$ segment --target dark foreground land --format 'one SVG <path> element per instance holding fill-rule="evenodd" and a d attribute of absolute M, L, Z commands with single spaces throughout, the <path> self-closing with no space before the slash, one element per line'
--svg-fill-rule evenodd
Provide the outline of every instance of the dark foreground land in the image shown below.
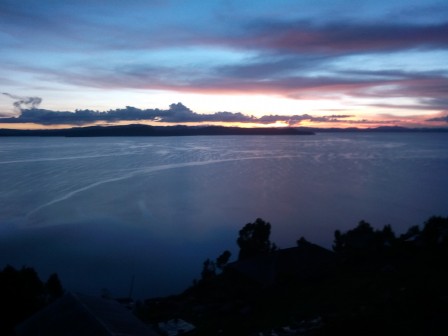
<path fill-rule="evenodd" d="M 180 295 L 174 297 L 148 300 L 140 308 L 141 317 L 152 323 L 179 318 L 196 325 L 196 335 L 448 335 L 448 218 L 432 217 L 425 224 L 422 230 L 416 226 L 397 238 L 389 225 L 382 230 L 375 230 L 367 223 L 362 221 L 356 228 L 345 233 L 336 231 L 333 251 L 326 250 L 301 238 L 295 248 L 277 250 L 268 243 L 256 253 L 242 259 L 243 248 L 239 240 L 240 249 L 239 261 L 222 266 L 223 272 L 217 275 L 209 260 L 205 262 L 202 278 L 198 283 Z M 246 240 L 257 239 L 256 229 L 252 229 Z"/>
<path fill-rule="evenodd" d="M 412 227 L 404 234 L 396 236 L 389 225 L 380 230 L 376 230 L 362 220 L 356 228 L 343 233 L 336 230 L 333 251 L 328 250 L 309 242 L 304 238 L 298 239 L 295 247 L 280 250 L 269 240 L 271 225 L 260 219 L 246 225 L 240 230 L 237 242 L 240 250 L 236 261 L 230 262 L 231 256 L 227 250 L 216 259 L 206 259 L 199 281 L 177 296 L 150 299 L 134 304 L 133 311 L 140 319 L 151 326 L 157 334 L 169 334 L 167 326 L 183 328 L 187 335 L 448 335 L 448 217 L 432 217 L 421 227 Z M 31 313 L 52 302 L 61 293 L 56 277 L 39 286 L 36 293 L 29 290 L 26 295 L 16 288 L 22 285 L 17 274 L 21 272 L 8 267 L 0 273 L 0 289 L 2 298 L 7 297 L 9 301 L 1 300 L 2 310 L 11 303 L 22 307 L 21 315 L 2 322 L 0 334 L 12 334 L 13 327 L 28 317 Z M 27 270 L 28 277 L 37 278 Z"/>

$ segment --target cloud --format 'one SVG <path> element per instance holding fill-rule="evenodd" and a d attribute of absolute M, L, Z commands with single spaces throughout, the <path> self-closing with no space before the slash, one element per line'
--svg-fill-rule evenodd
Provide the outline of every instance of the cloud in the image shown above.
<path fill-rule="evenodd" d="M 298 115 L 266 115 L 259 117 L 246 115 L 239 112 L 231 112 L 223 111 L 214 113 L 204 114 L 196 113 L 181 103 L 173 103 L 166 109 L 140 109 L 129 106 L 125 107 L 127 108 L 111 110 L 104 112 L 89 110 L 76 110 L 75 112 L 61 111 L 55 111 L 35 108 L 23 109 L 18 117 L 8 118 L 0 118 L 0 123 L 20 124 L 21 123 L 33 123 L 43 125 L 55 125 L 64 124 L 81 126 L 100 122 L 113 123 L 125 121 L 151 121 L 155 123 L 170 123 L 174 124 L 185 123 L 248 123 L 269 124 L 279 122 L 284 122 L 291 126 L 299 124 L 304 121 L 317 122 L 339 122 L 351 117 L 351 115 L 345 115 L 313 116 L 308 114 Z"/>
<path fill-rule="evenodd" d="M 398 6 L 399 12 L 394 13 L 394 17 L 387 17 L 382 13 L 382 19 L 368 20 L 363 14 L 352 10 L 357 7 L 352 3 L 348 6 L 336 4 L 337 12 L 331 13 L 323 10 L 328 4 L 320 6 L 319 16 L 308 14 L 307 5 L 300 2 L 283 6 L 272 4 L 265 14 L 259 11 L 260 4 L 255 5 L 250 2 L 250 16 L 243 15 L 240 11 L 245 6 L 242 2 L 233 8 L 208 2 L 197 8 L 192 22 L 191 15 L 185 19 L 184 14 L 190 10 L 185 4 L 174 4 L 170 1 L 132 1 L 122 6 L 118 3 L 112 6 L 107 2 L 101 1 L 77 2 L 73 4 L 65 2 L 43 1 L 35 2 L 29 1 L 26 6 L 5 0 L 0 3 L 0 17 L 7 31 L 23 39 L 37 48 L 44 42 L 46 47 L 55 49 L 75 47 L 87 48 L 91 50 L 143 50 L 155 48 L 193 46 L 224 46 L 232 48 L 265 50 L 279 52 L 290 51 L 303 53 L 316 52 L 346 53 L 355 50 L 393 50 L 407 48 L 446 46 L 447 40 L 446 6 L 439 5 L 437 9 L 427 3 L 422 6 Z M 214 11 L 215 15 L 205 20 L 201 14 L 203 8 L 207 11 Z M 418 21 L 422 16 L 431 18 L 440 17 L 431 24 L 426 21 Z M 406 10 L 409 20 L 397 20 L 397 15 L 402 17 Z M 35 39 L 36 35 L 40 37 L 49 37 L 50 41 Z M 347 19 L 347 13 L 358 20 Z M 287 17 L 296 19 L 273 19 Z M 419 8 L 411 13 L 410 8 Z M 410 24 L 415 20 L 420 24 Z M 153 16 L 148 19 L 148 12 Z"/>
<path fill-rule="evenodd" d="M 31 73 L 47 82 L 70 84 L 80 87 L 157 90 L 196 93 L 243 93 L 272 94 L 297 99 L 325 99 L 329 96 L 334 97 L 347 96 L 355 98 L 420 97 L 423 106 L 435 107 L 436 100 L 446 94 L 448 80 L 446 75 L 422 71 L 408 72 L 394 70 L 364 71 L 355 68 L 365 69 L 364 65 L 351 65 L 346 57 L 368 55 L 372 58 L 395 52 L 448 49 L 448 21 L 411 23 L 403 20 L 343 20 L 337 15 L 319 20 L 289 19 L 261 19 L 255 15 L 243 21 L 233 21 L 230 29 L 199 29 L 199 26 L 182 23 L 152 32 L 155 21 L 148 27 L 133 20 L 132 24 L 118 20 L 113 35 L 107 33 L 115 23 L 106 19 L 97 22 L 84 16 L 77 16 L 75 12 L 63 10 L 64 6 L 57 7 L 61 16 L 46 11 L 36 12 L 26 6 L 16 6 L 11 2 L 6 8 L 4 16 L 15 35 L 28 30 L 16 27 L 16 21 L 23 25 L 26 20 L 43 21 L 34 28 L 42 35 L 49 34 L 50 39 L 38 39 L 40 51 L 44 40 L 45 49 L 57 45 L 62 55 L 68 55 L 67 61 L 63 56 L 54 65 L 24 62 L 17 64 L 12 61 L 9 70 Z M 63 48 L 53 41 L 53 34 L 58 36 L 69 45 Z M 346 63 L 353 71 L 338 71 L 336 64 Z M 80 57 L 79 55 L 90 55 L 84 51 L 92 47 L 96 50 L 92 57 Z M 199 62 L 194 50 L 204 50 Z M 62 14 L 75 16 L 76 20 L 65 20 Z M 211 58 L 224 50 L 219 61 Z M 167 59 L 154 55 L 158 53 L 172 56 Z M 173 59 L 171 52 L 176 53 L 180 56 Z M 225 59 L 230 54 L 238 57 Z M 17 35 L 17 40 L 22 40 L 22 35 Z M 61 31 L 61 25 L 69 27 Z"/>
<path fill-rule="evenodd" d="M 189 68 L 151 67 L 143 63 L 135 62 L 124 67 L 111 67 L 106 64 L 89 68 L 90 71 L 68 72 L 64 71 L 42 74 L 57 82 L 62 81 L 82 86 L 106 89 L 130 89 L 157 90 L 205 94 L 265 94 L 278 95 L 294 99 L 324 99 L 345 96 L 355 98 L 373 98 L 385 108 L 389 98 L 407 98 L 417 101 L 415 109 L 446 109 L 448 105 L 442 102 L 448 89 L 448 79 L 445 73 L 432 71 L 372 70 L 325 70 L 328 57 L 290 57 L 268 56 L 230 65 L 207 66 L 196 72 Z"/>
<path fill-rule="evenodd" d="M 304 20 L 255 20 L 247 24 L 244 35 L 233 37 L 228 37 L 227 44 L 248 48 L 256 48 L 278 53 L 341 54 L 376 52 L 387 52 L 399 50 L 407 50 L 417 48 L 448 48 L 448 22 L 428 24 L 414 24 L 382 22 L 369 23 L 349 22 L 328 22 L 324 24 L 317 24 Z"/>
<path fill-rule="evenodd" d="M 105 112 L 101 112 L 90 110 L 76 110 L 75 112 L 61 111 L 54 111 L 50 110 L 33 108 L 21 110 L 21 114 L 16 118 L 10 118 L 0 119 L 0 122 L 5 123 L 34 123 L 44 125 L 52 125 L 63 124 L 80 125 L 91 124 L 99 121 L 112 122 L 138 120 L 156 120 L 161 113 L 159 110 L 142 110 L 129 106 L 123 109 L 112 110 Z"/>
<path fill-rule="evenodd" d="M 28 85 L 23 78 L 34 78 L 33 87 L 60 89 L 60 85 L 70 85 L 79 92 L 86 88 L 156 90 L 171 92 L 210 94 L 266 94 L 301 100 L 325 100 L 334 99 L 359 106 L 376 106 L 381 108 L 438 111 L 447 110 L 448 73 L 443 62 L 448 45 L 448 21 L 445 14 L 448 6 L 430 7 L 426 3 L 419 6 L 390 6 L 398 11 L 393 16 L 364 15 L 356 10 L 347 13 L 332 5 L 333 15 L 317 10 L 320 16 L 308 15 L 306 5 L 290 2 L 292 7 L 267 5 L 262 12 L 251 4 L 243 14 L 239 2 L 232 16 L 228 16 L 228 9 L 213 17 L 213 24 L 204 29 L 204 22 L 198 15 L 193 22 L 174 15 L 175 6 L 159 1 L 140 7 L 142 3 L 127 4 L 125 14 L 120 6 L 108 6 L 100 1 L 95 5 L 37 2 L 22 6 L 13 1 L 3 1 L 0 5 L 0 15 L 4 29 L 5 57 L 2 63 L 6 76 L 17 81 L 15 88 Z M 259 122 L 280 121 L 291 124 L 307 121 L 332 120 L 328 117 L 302 115 L 288 116 L 268 115 L 264 119 L 233 112 L 220 112 L 209 114 L 199 114 L 175 103 L 167 109 L 138 109 L 129 107 L 102 112 L 87 110 L 70 112 L 39 109 L 40 97 L 20 97 L 6 94 L 14 99 L 19 118 L 10 118 L 10 122 L 36 121 L 48 125 L 62 123 L 81 125 L 99 121 L 142 120 L 172 122 Z M 283 11 L 285 15 L 272 15 L 272 10 Z M 408 62 L 402 66 L 398 57 L 405 57 Z M 147 15 L 152 11 L 153 19 L 147 21 Z M 416 12 L 425 14 L 426 18 L 415 16 Z M 432 50 L 442 51 L 433 57 Z M 335 122 L 350 118 L 333 118 Z M 400 19 L 394 19 L 401 12 Z"/>
<path fill-rule="evenodd" d="M 448 123 L 448 114 L 446 115 L 441 117 L 437 117 L 428 119 L 426 119 L 426 121 L 431 122 L 444 122 Z"/>
<path fill-rule="evenodd" d="M 409 75 L 409 78 L 398 79 L 373 86 L 351 94 L 360 97 L 368 97 L 378 98 L 376 103 L 370 105 L 380 107 L 394 109 L 423 110 L 448 110 L 448 98 L 445 96 L 448 91 L 448 78 L 443 76 L 431 75 L 421 75 L 416 74 L 415 76 Z M 401 97 L 413 99 L 416 104 L 393 104 L 383 103 L 383 98 L 403 98 Z"/>
<path fill-rule="evenodd" d="M 15 100 L 16 100 L 13 104 L 16 109 L 20 111 L 21 110 L 25 107 L 26 108 L 31 108 L 33 109 L 39 106 L 42 101 L 42 99 L 38 97 L 23 97 L 14 95 L 7 93 L 3 93 L 3 95 L 5 95 Z"/>
<path fill-rule="evenodd" d="M 307 121 L 320 123 L 327 122 L 339 122 L 344 121 L 344 123 L 346 118 L 354 117 L 351 115 L 340 115 L 320 116 L 318 117 L 307 114 L 301 115 L 294 115 L 290 116 L 280 115 L 266 115 L 258 118 L 258 122 L 265 123 L 274 123 L 278 121 L 286 122 L 290 125 L 295 125 L 299 124 L 303 121 Z"/>

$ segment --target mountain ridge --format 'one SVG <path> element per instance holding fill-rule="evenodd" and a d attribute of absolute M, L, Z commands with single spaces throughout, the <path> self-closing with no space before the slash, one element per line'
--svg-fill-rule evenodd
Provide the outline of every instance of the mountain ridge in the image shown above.
<path fill-rule="evenodd" d="M 182 125 L 172 126 L 154 126 L 135 124 L 130 125 L 108 126 L 99 126 L 77 127 L 65 129 L 40 129 L 36 130 L 4 129 L 0 129 L 0 137 L 15 136 L 39 136 L 44 137 L 51 136 L 74 137 L 134 136 L 202 136 L 225 135 L 261 135 L 265 136 L 272 135 L 313 135 L 317 133 L 423 133 L 444 133 L 448 132 L 448 128 L 410 128 L 395 126 L 384 126 L 380 127 L 363 129 L 354 127 L 350 128 L 326 128 L 304 127 L 287 127 L 249 128 L 218 126 L 186 126 Z"/>

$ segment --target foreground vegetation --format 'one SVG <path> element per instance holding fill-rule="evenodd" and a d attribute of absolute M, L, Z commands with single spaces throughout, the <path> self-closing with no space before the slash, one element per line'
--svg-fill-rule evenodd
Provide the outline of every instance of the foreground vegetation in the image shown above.
<path fill-rule="evenodd" d="M 333 250 L 328 250 L 309 242 L 303 237 L 297 240 L 296 248 L 279 249 L 270 241 L 271 225 L 261 219 L 247 224 L 240 230 L 237 242 L 240 249 L 236 261 L 230 262 L 231 256 L 230 251 L 225 251 L 215 259 L 207 259 L 204 263 L 200 279 L 191 287 L 179 295 L 148 300 L 136 304 L 135 312 L 143 321 L 158 327 L 161 322 L 185 320 L 196 327 L 190 334 L 198 335 L 448 335 L 448 298 L 448 217 L 430 217 L 422 227 L 414 226 L 398 237 L 389 224 L 379 231 L 363 220 L 353 229 L 346 232 L 335 231 Z M 0 335 L 13 335 L 13 327 L 63 294 L 63 290 L 56 273 L 45 282 L 41 281 L 35 271 L 27 266 L 18 270 L 8 265 L 0 273 L 0 292 L 1 298 Z"/>
<path fill-rule="evenodd" d="M 0 335 L 12 335 L 14 326 L 63 295 L 64 291 L 60 282 L 58 275 L 55 273 L 51 275 L 46 282 L 42 281 L 35 270 L 30 267 L 24 267 L 17 269 L 8 265 L 0 273 Z"/>
<path fill-rule="evenodd" d="M 178 296 L 148 300 L 139 306 L 138 312 L 143 319 L 153 324 L 172 319 L 183 319 L 196 326 L 195 335 L 402 335 L 448 335 L 448 298 L 448 217 L 431 217 L 421 229 L 416 225 L 397 238 L 390 225 L 375 231 L 368 223 L 361 221 L 357 227 L 344 233 L 336 230 L 333 251 L 328 251 L 301 238 L 294 249 L 278 250 L 269 240 L 270 224 L 260 219 L 246 225 L 240 232 L 238 243 L 241 248 L 237 262 L 223 264 L 223 254 L 215 261 L 209 259 L 205 262 L 201 280 Z M 264 267 L 264 273 L 259 270 L 251 274 L 256 267 Z M 272 281 L 263 281 L 267 272 Z"/>

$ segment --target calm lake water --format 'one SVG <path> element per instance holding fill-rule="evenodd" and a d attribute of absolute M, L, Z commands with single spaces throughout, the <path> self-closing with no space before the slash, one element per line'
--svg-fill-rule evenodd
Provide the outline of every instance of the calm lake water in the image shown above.
<path fill-rule="evenodd" d="M 421 224 L 432 215 L 448 216 L 448 134 L 318 134 L 314 136 L 270 136 L 91 138 L 0 138 L 0 267 L 9 264 L 19 267 L 26 265 L 36 268 L 42 279 L 56 271 L 67 289 L 98 295 L 104 288 L 116 296 L 128 296 L 131 280 L 135 278 L 134 297 L 141 298 L 177 293 L 191 284 L 194 278 L 198 278 L 205 258 L 216 258 L 225 248 L 233 252 L 232 260 L 237 256 L 236 239 L 240 228 L 260 216 L 272 224 L 271 240 L 281 247 L 292 247 L 300 236 L 327 247 L 331 247 L 334 230 L 353 228 L 362 218 L 378 228 L 390 223 L 398 234 L 412 225 Z"/>

